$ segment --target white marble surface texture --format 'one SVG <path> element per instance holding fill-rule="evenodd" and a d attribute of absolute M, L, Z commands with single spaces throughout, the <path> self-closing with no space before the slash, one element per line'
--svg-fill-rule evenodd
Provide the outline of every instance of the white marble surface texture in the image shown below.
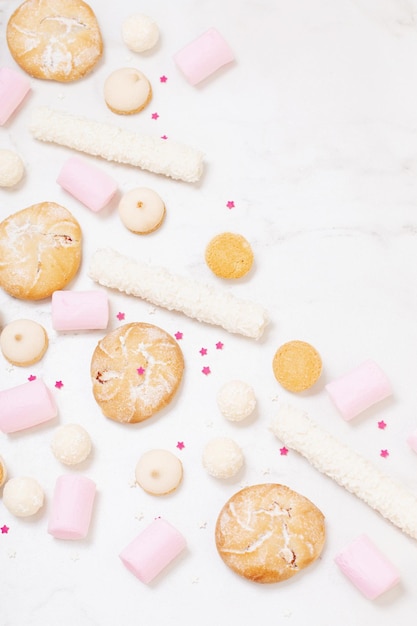
<path fill-rule="evenodd" d="M 271 322 L 260 341 L 245 338 L 112 291 L 109 331 L 120 324 L 116 314 L 123 311 L 126 321 L 146 321 L 159 325 L 172 335 L 179 332 L 186 365 L 184 380 L 174 401 L 161 413 L 138 426 L 123 426 L 103 417 L 92 395 L 89 374 L 91 354 L 104 331 L 57 333 L 51 326 L 51 301 L 32 302 L 14 299 L 0 290 L 0 326 L 25 316 L 42 323 L 51 343 L 41 362 L 29 368 L 12 367 L 0 354 L 0 390 L 25 382 L 31 374 L 45 379 L 59 407 L 58 419 L 24 432 L 0 436 L 0 451 L 11 476 L 27 475 L 37 478 L 46 493 L 45 507 L 32 519 L 13 518 L 0 499 L 0 525 L 10 529 L 0 535 L 0 626 L 109 626 L 273 623 L 291 626 L 339 626 L 412 624 L 417 606 L 417 543 L 362 502 L 316 470 L 293 450 L 283 456 L 269 426 L 279 404 L 285 401 L 308 412 L 311 418 L 417 495 L 417 456 L 405 440 L 417 427 L 417 0 L 157 0 L 106 2 L 91 0 L 102 30 L 105 47 L 103 59 L 91 74 L 77 83 L 63 84 L 31 79 L 31 93 L 0 133 L 0 147 L 16 150 L 25 162 L 26 176 L 15 189 L 0 189 L 0 219 L 44 199 L 61 203 L 79 220 L 84 234 L 82 267 L 69 289 L 95 289 L 86 272 L 94 250 L 108 246 L 133 257 L 259 303 L 268 310 Z M 28 130 L 31 112 L 38 104 L 189 144 L 204 151 L 205 172 L 199 184 L 188 184 L 126 166 L 84 157 L 117 179 L 121 193 L 137 186 L 150 186 L 166 201 L 167 213 L 162 227 L 147 237 L 128 232 L 119 219 L 116 200 L 100 213 L 93 213 L 57 186 L 56 177 L 72 151 L 35 141 Z M 219 511 L 228 498 L 243 486 L 263 482 L 281 482 L 310 498 L 326 515 L 327 542 L 319 560 L 289 581 L 263 586 L 239 578 L 224 565 L 215 549 L 214 528 Z M 122 566 L 117 554 L 158 514 L 166 518 L 186 536 L 187 550 L 149 586 L 143 584 Z M 98 494 L 90 534 L 82 541 L 55 540 L 46 532 L 55 478 L 68 471 L 86 474 L 96 482 Z M 334 561 L 336 554 L 361 533 L 366 533 L 399 570 L 402 582 L 376 600 L 367 600 L 341 573 Z M 330 401 L 324 385 L 370 358 L 375 360 L 391 380 L 394 394 L 350 422 L 345 422 Z M 174 53 L 213 25 L 234 50 L 235 61 L 196 87 L 188 84 L 173 62 Z M 295 338 L 315 345 L 323 360 L 322 377 L 312 389 L 297 395 L 285 391 L 274 378 L 271 362 L 277 347 Z M 119 117 L 107 110 L 101 90 L 111 70 L 134 65 L 148 76 L 153 88 L 153 101 L 139 115 Z M 229 283 L 214 276 L 205 264 L 204 250 L 211 237 L 223 231 L 239 232 L 250 241 L 256 261 L 249 275 Z M 134 482 L 134 468 L 142 452 L 157 446 L 178 454 L 184 467 L 183 485 L 172 495 L 157 498 L 144 493 Z M 49 443 L 58 424 L 80 422 L 92 436 L 94 454 L 80 466 L 67 470 L 53 456 Z M 208 476 L 201 463 L 203 446 L 214 436 L 232 436 L 244 451 L 245 465 L 237 477 L 223 481 Z M 255 415 L 238 425 L 226 421 L 217 408 L 216 393 L 231 378 L 251 383 L 258 399 Z M 138 10 L 154 18 L 162 33 L 158 47 L 144 54 L 130 52 L 121 39 L 121 21 Z M 0 2 L 0 65 L 18 69 L 5 42 L 6 22 L 19 1 Z"/>

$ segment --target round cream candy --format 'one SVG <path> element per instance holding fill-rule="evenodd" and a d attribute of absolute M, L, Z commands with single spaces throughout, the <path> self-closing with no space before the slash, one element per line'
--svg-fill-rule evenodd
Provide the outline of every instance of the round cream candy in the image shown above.
<path fill-rule="evenodd" d="M 104 84 L 104 98 L 107 105 L 112 112 L 122 115 L 128 115 L 140 112 L 149 102 L 152 96 L 152 89 L 149 81 L 145 75 L 135 68 L 121 68 L 114 71 L 109 75 Z"/>
<path fill-rule="evenodd" d="M 224 384 L 219 391 L 217 395 L 217 404 L 220 411 L 225 418 L 231 421 L 238 422 L 244 419 L 252 414 L 256 406 L 256 399 L 253 388 L 248 384 L 239 380 L 233 380 Z"/>
<path fill-rule="evenodd" d="M 89 455 L 91 451 L 92 445 L 90 436 L 86 430 L 80 425 L 76 424 L 67 424 L 60 427 L 56 430 L 51 443 L 51 448 L 54 455 L 59 461 L 66 465 L 75 465 L 85 460 Z"/>
<path fill-rule="evenodd" d="M 8 480 L 4 486 L 3 493 L 3 503 L 10 513 L 18 517 L 28 517 L 37 513 L 43 505 L 44 501 L 44 493 L 42 488 L 35 479 L 28 477 L 16 477 Z"/>
<path fill-rule="evenodd" d="M 157 193 L 151 189 L 146 187 L 139 187 L 126 192 L 122 197 L 119 203 L 118 210 L 122 223 L 131 231 L 138 234 L 147 234 L 157 229 L 161 224 L 165 215 L 165 204 Z"/>
<path fill-rule="evenodd" d="M 0 335 L 0 348 L 5 358 L 14 365 L 21 366 L 29 366 L 39 361 L 45 353 L 48 346 L 48 338 L 45 329 L 35 321 L 26 319 L 20 319 L 12 322 L 5 326 Z"/>
<path fill-rule="evenodd" d="M 153 495 L 165 495 L 175 490 L 181 482 L 183 473 L 182 464 L 178 457 L 166 450 L 159 449 L 155 449 L 144 453 L 137 463 L 135 471 L 136 482 L 147 492 Z"/>
<path fill-rule="evenodd" d="M 7 476 L 7 469 L 3 459 L 0 456 L 0 488 L 5 483 Z"/>
<path fill-rule="evenodd" d="M 236 475 L 242 467 L 244 462 L 244 457 L 242 451 L 235 441 L 226 437 L 219 437 L 213 439 L 206 444 L 203 451 L 203 455 L 202 459 L 203 465 L 209 474 L 217 478 L 225 479 Z"/>
<path fill-rule="evenodd" d="M 146 15 L 138 13 L 130 16 L 123 21 L 122 26 L 122 39 L 129 49 L 135 52 L 143 52 L 149 50 L 155 46 L 159 39 L 159 29 L 156 23 L 151 18 Z"/>
<path fill-rule="evenodd" d="M 8 149 L 0 149 L 0 187 L 11 187 L 17 184 L 23 178 L 24 172 L 24 165 L 22 160 L 18 154 Z"/>

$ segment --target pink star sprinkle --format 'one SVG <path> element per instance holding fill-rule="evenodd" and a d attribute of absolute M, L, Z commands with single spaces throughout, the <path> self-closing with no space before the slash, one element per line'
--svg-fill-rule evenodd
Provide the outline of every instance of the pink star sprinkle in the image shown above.
<path fill-rule="evenodd" d="M 216 349 L 218 350 L 222 350 L 224 346 L 224 344 L 220 341 L 216 343 Z"/>
<path fill-rule="evenodd" d="M 286 456 L 288 454 L 289 450 L 284 446 L 285 447 L 280 448 L 280 453 L 282 456 Z"/>
<path fill-rule="evenodd" d="M 160 78 L 160 82 L 162 83 L 166 83 L 168 79 L 165 75 L 162 75 Z"/>
<path fill-rule="evenodd" d="M 167 135 L 163 135 L 162 134 L 161 139 L 166 140 L 168 139 L 168 136 Z"/>
<path fill-rule="evenodd" d="M 0 529 L 2 534 L 7 534 L 9 530 L 9 527 L 7 525 L 3 525 Z"/>
<path fill-rule="evenodd" d="M 177 331 L 174 336 L 177 340 L 181 340 L 183 337 L 183 333 L 179 331 Z"/>
<path fill-rule="evenodd" d="M 32 374 L 28 377 L 28 381 L 32 381 L 36 380 L 36 376 Z"/>
<path fill-rule="evenodd" d="M 210 367 L 208 366 L 204 366 L 206 367 L 203 367 L 201 371 L 202 371 L 203 374 L 207 376 L 208 375 L 211 373 Z"/>
<path fill-rule="evenodd" d="M 235 205 L 234 201 L 228 201 L 226 205 L 227 207 L 227 208 L 231 209 L 235 207 Z"/>
<path fill-rule="evenodd" d="M 203 347 L 202 347 L 199 352 L 201 352 L 199 353 L 203 356 L 207 355 L 207 349 Z"/>
<path fill-rule="evenodd" d="M 139 367 L 138 369 L 137 367 L 137 373 L 141 376 L 145 373 L 145 369 L 143 367 Z"/>
<path fill-rule="evenodd" d="M 55 387 L 59 389 L 61 389 L 63 386 L 63 382 L 60 380 L 55 382 Z"/>
<path fill-rule="evenodd" d="M 159 114 L 157 112 L 153 112 L 155 113 L 152 113 L 151 117 L 152 119 L 157 120 L 159 118 Z"/>
<path fill-rule="evenodd" d="M 185 446 L 184 442 L 180 441 L 178 441 L 176 447 L 180 450 L 182 450 Z"/>
<path fill-rule="evenodd" d="M 380 456 L 384 458 L 386 458 L 390 455 L 389 454 L 388 450 L 385 449 L 380 451 Z"/>
<path fill-rule="evenodd" d="M 125 313 L 122 312 L 118 312 L 116 316 L 119 321 L 121 321 L 125 319 Z"/>
<path fill-rule="evenodd" d="M 384 420 L 380 420 L 382 421 L 378 421 L 378 428 L 383 430 L 384 429 L 385 429 L 387 425 Z"/>

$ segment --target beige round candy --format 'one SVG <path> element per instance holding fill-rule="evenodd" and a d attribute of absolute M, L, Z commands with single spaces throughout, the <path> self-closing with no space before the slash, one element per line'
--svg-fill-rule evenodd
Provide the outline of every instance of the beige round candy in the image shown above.
<path fill-rule="evenodd" d="M 4 484 L 7 478 L 7 470 L 6 466 L 2 457 L 0 457 L 0 488 Z"/>
<path fill-rule="evenodd" d="M 22 160 L 18 154 L 8 149 L 0 149 L 0 187 L 14 187 L 23 177 L 25 168 Z"/>
<path fill-rule="evenodd" d="M 146 15 L 138 13 L 130 16 L 123 21 L 122 26 L 122 39 L 129 49 L 135 52 L 143 52 L 149 50 L 155 46 L 159 39 L 159 29 L 156 23 L 151 18 Z"/>
<path fill-rule="evenodd" d="M 5 485 L 3 491 L 3 503 L 10 513 L 18 517 L 28 517 L 37 513 L 43 505 L 44 501 L 44 493 L 42 488 L 35 479 L 28 477 L 16 477 L 8 480 Z"/>
<path fill-rule="evenodd" d="M 203 465 L 209 474 L 217 478 L 225 479 L 236 475 L 242 467 L 244 462 L 244 457 L 242 451 L 235 441 L 226 437 L 219 437 L 213 439 L 207 443 L 203 451 Z"/>
<path fill-rule="evenodd" d="M 256 405 L 256 399 L 253 388 L 248 384 L 239 380 L 231 380 L 222 386 L 217 395 L 217 404 L 220 411 L 225 418 L 234 422 L 239 422 L 252 414 Z"/>
<path fill-rule="evenodd" d="M 23 367 L 31 365 L 39 361 L 44 355 L 48 346 L 48 337 L 44 328 L 35 321 L 26 319 L 20 319 L 12 322 L 4 327 L 0 335 L 0 348 L 5 358 L 14 365 Z"/>
<path fill-rule="evenodd" d="M 147 492 L 153 495 L 165 495 L 175 490 L 181 482 L 183 473 L 182 464 L 178 457 L 166 450 L 160 449 L 154 449 L 143 454 L 136 466 L 135 475 L 137 483 Z"/>
<path fill-rule="evenodd" d="M 92 448 L 91 438 L 87 431 L 79 424 L 67 424 L 60 427 L 55 431 L 51 444 L 51 448 L 54 455 L 59 461 L 66 465 L 75 465 L 85 460 L 89 455 Z"/>
<path fill-rule="evenodd" d="M 143 73 L 134 68 L 121 68 L 111 73 L 106 80 L 104 84 L 104 99 L 109 109 L 115 113 L 122 115 L 128 115 L 140 112 L 150 102 L 152 95 L 152 89 L 149 81 Z"/>
<path fill-rule="evenodd" d="M 137 234 L 147 234 L 156 230 L 162 223 L 166 211 L 164 202 L 156 192 L 151 189 L 144 187 L 140 187 L 131 190 L 125 193 L 120 200 L 118 208 L 120 217 L 123 224 L 131 231 Z"/>

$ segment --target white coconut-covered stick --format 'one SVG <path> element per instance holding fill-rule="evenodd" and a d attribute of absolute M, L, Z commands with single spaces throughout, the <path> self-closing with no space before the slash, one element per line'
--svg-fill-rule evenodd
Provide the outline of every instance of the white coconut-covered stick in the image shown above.
<path fill-rule="evenodd" d="M 284 445 L 297 451 L 307 459 L 311 465 L 362 500 L 405 533 L 417 540 L 417 497 L 411 492 L 381 471 L 373 464 L 327 432 L 311 420 L 305 412 L 288 405 L 282 405 L 271 421 L 271 430 Z"/>
<path fill-rule="evenodd" d="M 47 107 L 38 107 L 33 111 L 30 123 L 30 129 L 34 137 L 39 140 L 53 143 L 95 156 L 119 163 L 132 165 L 151 172 L 165 175 L 174 179 L 190 182 L 197 182 L 201 177 L 203 170 L 203 153 L 189 146 L 170 140 L 164 140 L 158 137 L 149 136 L 122 129 L 114 125 L 54 110 Z"/>
<path fill-rule="evenodd" d="M 228 331 L 256 339 L 260 338 L 268 322 L 267 312 L 262 307 L 248 300 L 241 299 L 228 292 L 222 291 L 215 287 L 172 273 L 161 267 L 153 267 L 147 264 L 125 256 L 111 249 L 99 249 L 92 256 L 88 271 L 89 277 L 102 286 L 115 289 L 130 295 L 136 296 L 165 309 L 178 311 L 201 322 L 220 326 Z"/>

